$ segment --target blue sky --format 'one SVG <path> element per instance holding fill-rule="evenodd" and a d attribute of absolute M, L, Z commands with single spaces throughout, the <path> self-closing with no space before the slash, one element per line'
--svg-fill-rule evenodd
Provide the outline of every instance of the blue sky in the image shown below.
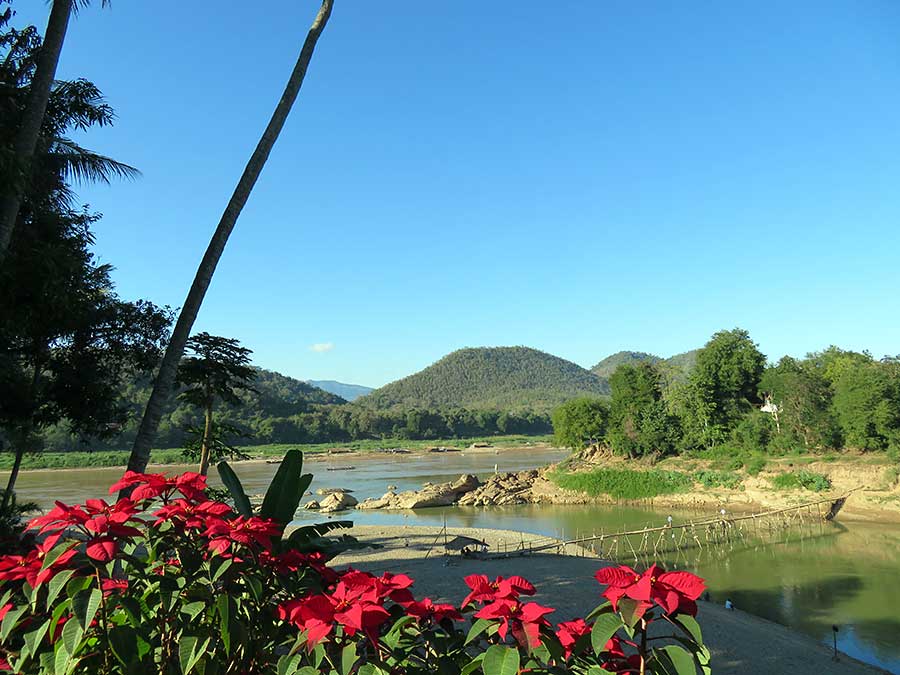
<path fill-rule="evenodd" d="M 717 329 L 744 326 L 770 357 L 803 353 L 833 344 L 883 355 L 900 353 L 900 6 L 894 0 L 845 2 L 450 2 L 338 0 L 296 106 L 224 254 L 195 328 L 237 338 L 254 350 L 256 363 L 300 378 L 334 379 L 376 386 L 420 369 L 459 346 L 525 344 L 589 366 L 610 353 L 627 348 L 669 355 L 701 345 Z M 138 182 L 80 189 L 83 200 L 106 216 L 97 226 L 97 253 L 113 265 L 120 294 L 179 307 L 221 211 L 280 94 L 318 5 L 314 0 L 116 2 L 107 10 L 95 2 L 72 21 L 58 76 L 88 78 L 100 86 L 120 117 L 115 128 L 91 132 L 82 142 L 144 171 Z M 17 23 L 46 24 L 46 3 L 16 1 Z"/>

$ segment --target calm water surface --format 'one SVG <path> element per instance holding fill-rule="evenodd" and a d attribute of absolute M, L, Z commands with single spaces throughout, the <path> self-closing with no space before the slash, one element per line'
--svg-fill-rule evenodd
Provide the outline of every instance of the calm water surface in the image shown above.
<path fill-rule="evenodd" d="M 900 674 L 900 526 L 847 521 L 817 526 L 799 536 L 795 531 L 767 544 L 740 544 L 725 550 L 694 551 L 666 563 L 690 569 L 706 578 L 713 600 L 722 602 L 728 597 L 741 609 L 802 631 L 830 644 L 833 624 L 839 626 L 839 648 L 853 656 Z M 423 482 L 450 481 L 465 472 L 486 475 L 495 471 L 516 471 L 560 460 L 564 454 L 557 451 L 538 450 L 418 455 L 377 455 L 365 457 L 333 457 L 307 463 L 307 469 L 316 475 L 312 488 L 339 487 L 352 490 L 357 499 L 381 496 L 391 484 L 401 490 L 419 488 Z M 670 514 L 676 523 L 700 515 L 656 509 L 612 506 L 530 506 L 426 509 L 410 513 L 366 511 L 353 512 L 348 516 L 360 524 L 441 525 L 492 528 L 519 530 L 539 535 L 572 538 L 589 532 L 663 524 Z M 19 477 L 18 496 L 48 506 L 56 499 L 70 503 L 105 494 L 109 485 L 121 476 L 121 468 L 27 472 Z M 248 493 L 263 493 L 278 466 L 259 463 L 235 465 Z M 325 516 L 301 511 L 299 521 L 320 520 Z"/>

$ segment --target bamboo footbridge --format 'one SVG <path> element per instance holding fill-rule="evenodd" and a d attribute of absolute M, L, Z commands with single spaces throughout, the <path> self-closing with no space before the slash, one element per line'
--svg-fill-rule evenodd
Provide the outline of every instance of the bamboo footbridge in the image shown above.
<path fill-rule="evenodd" d="M 570 554 L 594 557 L 611 561 L 630 559 L 635 561 L 664 554 L 681 553 L 689 549 L 721 549 L 741 543 L 759 543 L 792 529 L 802 532 L 816 526 L 823 527 L 835 518 L 851 494 L 861 488 L 857 488 L 845 494 L 763 512 L 727 515 L 723 508 L 717 516 L 673 524 L 671 515 L 666 525 L 629 530 L 592 532 L 566 541 L 548 537 L 526 540 L 523 533 L 520 543 L 500 542 L 495 550 L 479 557 L 488 558 L 504 558 L 554 551 L 558 554 Z"/>

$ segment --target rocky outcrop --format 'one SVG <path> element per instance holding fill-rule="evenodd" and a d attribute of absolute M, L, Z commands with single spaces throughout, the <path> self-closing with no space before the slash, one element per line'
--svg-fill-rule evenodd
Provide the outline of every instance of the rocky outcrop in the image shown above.
<path fill-rule="evenodd" d="M 320 503 L 320 512 L 332 512 L 345 510 L 358 505 L 358 500 L 345 492 L 334 492 L 325 497 Z"/>
<path fill-rule="evenodd" d="M 465 474 L 455 481 L 439 484 L 425 484 L 421 490 L 396 493 L 390 490 L 379 499 L 368 499 L 359 504 L 357 508 L 362 509 L 414 509 L 438 506 L 446 506 L 454 504 L 463 496 L 479 487 L 481 483 L 475 475 Z"/>
<path fill-rule="evenodd" d="M 483 484 L 476 489 L 462 496 L 457 503 L 462 506 L 512 505 L 530 503 L 532 502 L 532 485 L 539 475 L 538 470 L 529 470 L 516 473 L 506 473 L 493 475 Z"/>
<path fill-rule="evenodd" d="M 321 508 L 321 506 L 319 502 L 315 500 L 311 500 L 303 506 L 304 509 L 311 510 L 317 510 Z"/>

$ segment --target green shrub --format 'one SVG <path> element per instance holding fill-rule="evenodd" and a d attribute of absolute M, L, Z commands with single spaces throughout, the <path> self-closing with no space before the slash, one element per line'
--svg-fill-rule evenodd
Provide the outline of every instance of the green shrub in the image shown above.
<path fill-rule="evenodd" d="M 592 496 L 608 495 L 616 499 L 634 500 L 652 498 L 660 495 L 681 493 L 689 491 L 693 482 L 689 474 L 681 472 L 658 470 L 643 471 L 623 469 L 597 469 L 590 472 L 566 473 L 557 472 L 551 475 L 551 479 L 562 488 L 583 492 Z"/>
<path fill-rule="evenodd" d="M 778 489 L 805 489 L 816 492 L 820 492 L 831 488 L 831 482 L 825 475 L 805 470 L 796 471 L 783 473 L 776 476 L 772 480 L 773 486 Z"/>
<path fill-rule="evenodd" d="M 694 480 L 708 488 L 723 487 L 729 489 L 737 489 L 742 487 L 742 478 L 736 473 L 725 471 L 702 470 L 694 473 Z"/>
<path fill-rule="evenodd" d="M 751 458 L 746 465 L 746 469 L 749 476 L 756 476 L 767 466 L 767 458 L 758 455 Z"/>

